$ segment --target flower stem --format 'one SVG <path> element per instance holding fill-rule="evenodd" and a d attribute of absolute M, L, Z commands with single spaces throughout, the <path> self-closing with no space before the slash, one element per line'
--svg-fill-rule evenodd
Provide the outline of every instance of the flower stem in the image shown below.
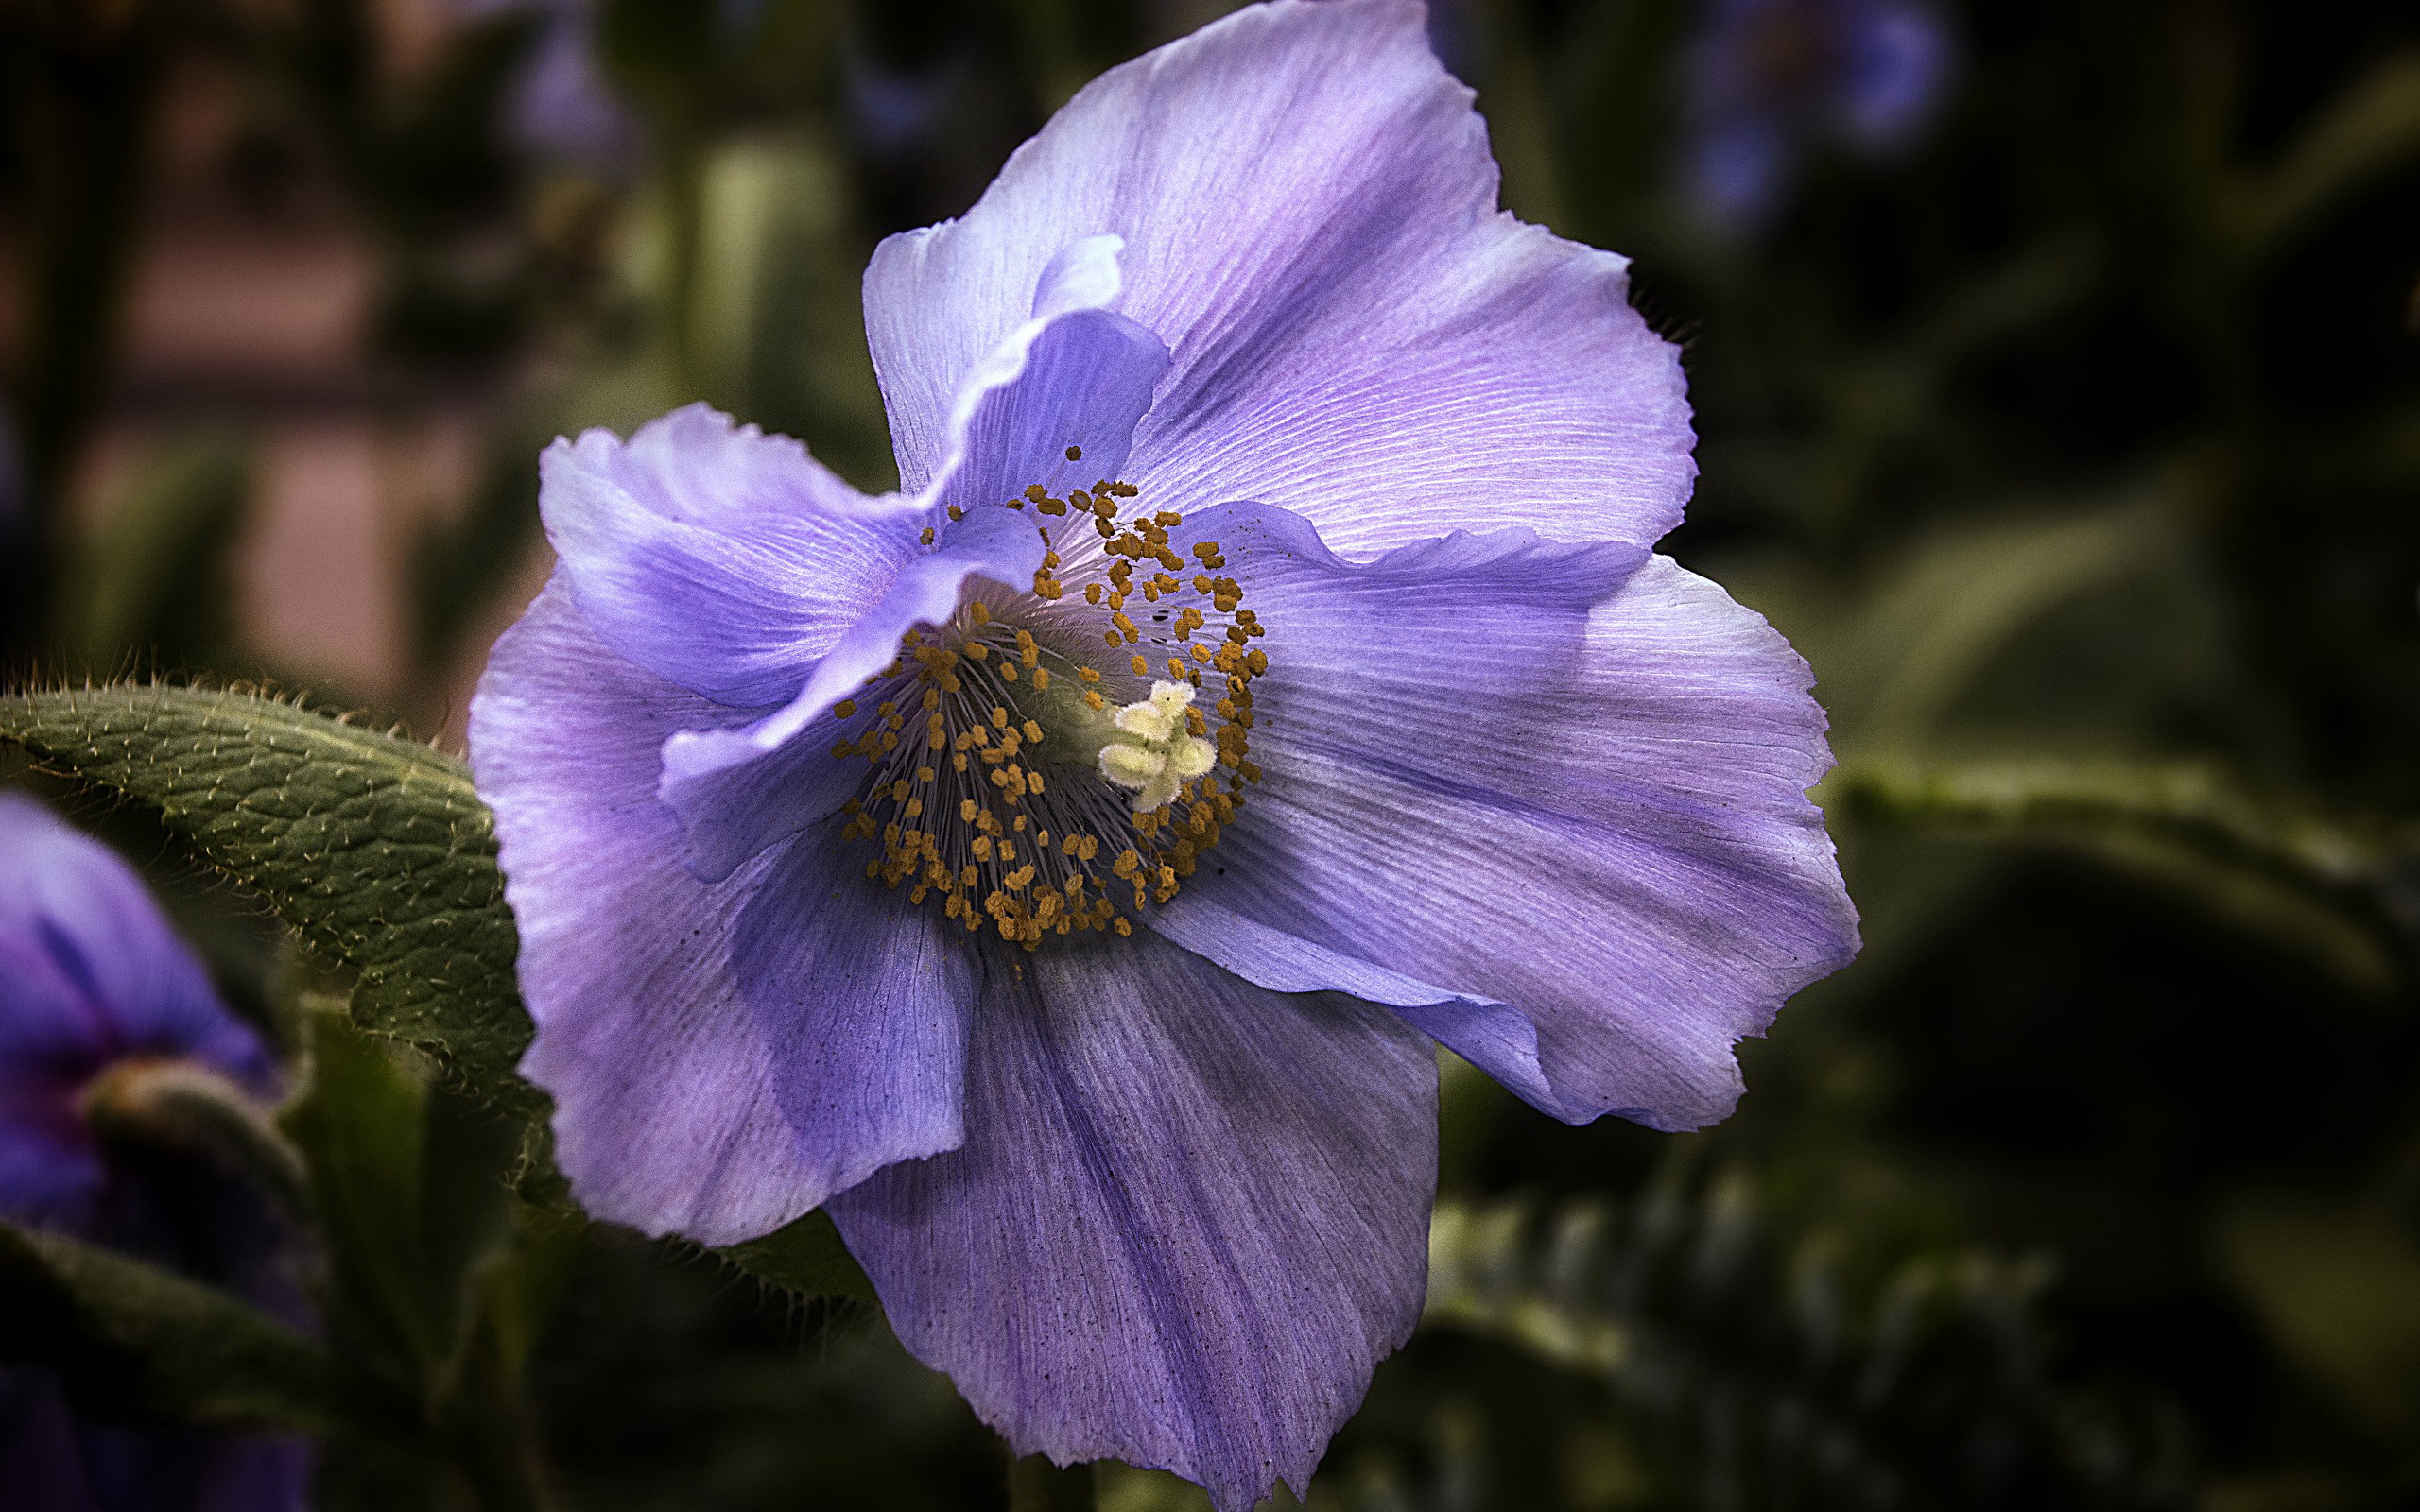
<path fill-rule="evenodd" d="M 1097 1504 L 1095 1467 L 1089 1463 L 1061 1468 L 1043 1455 L 1017 1458 L 1011 1463 L 1009 1478 L 1009 1505 L 1011 1512 L 1093 1512 Z"/>

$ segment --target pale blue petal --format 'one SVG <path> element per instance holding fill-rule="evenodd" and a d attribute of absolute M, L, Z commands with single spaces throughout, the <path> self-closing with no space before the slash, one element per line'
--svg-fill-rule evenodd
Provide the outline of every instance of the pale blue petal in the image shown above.
<path fill-rule="evenodd" d="M 700 881 L 686 865 L 688 840 L 677 816 L 654 798 L 661 745 L 671 730 L 717 717 L 717 707 L 618 658 L 589 629 L 559 578 L 498 644 L 471 712 L 472 762 L 481 794 L 494 809 L 507 889 L 521 934 L 520 981 L 538 1033 L 522 1069 L 555 1097 L 557 1155 L 583 1207 L 602 1218 L 717 1244 L 754 1236 L 792 1219 L 880 1164 L 945 1149 L 958 1139 L 966 985 L 939 949 L 940 919 L 848 873 L 846 858 L 822 841 L 765 851 L 717 885 Z"/>
<path fill-rule="evenodd" d="M 910 557 L 817 664 L 789 705 L 751 725 L 679 731 L 665 746 L 661 796 L 691 827 L 700 876 L 718 878 L 758 850 L 825 816 L 847 792 L 831 792 L 832 708 L 893 662 L 907 630 L 945 621 L 956 610 L 968 579 L 981 578 L 1020 590 L 1029 587 L 1046 548 L 1033 511 L 998 507 L 1033 481 L 1063 490 L 1070 473 L 1090 481 L 1115 470 L 1167 364 L 1167 352 L 1145 332 L 1094 303 L 1117 292 L 1116 241 L 1102 237 L 1072 246 L 1046 268 L 1032 296 L 1034 313 L 975 374 L 959 400 L 950 471 L 927 491 L 965 511 L 959 522 L 941 517 L 934 548 Z M 1065 458 L 1070 446 L 1084 453 L 1080 462 Z"/>
<path fill-rule="evenodd" d="M 1282 515 L 1241 507 L 1187 522 L 1219 541 L 1267 626 L 1268 674 L 1256 680 L 1253 754 L 1266 774 L 1205 866 L 1149 923 L 1167 936 L 1275 989 L 1330 987 L 1389 1004 L 1549 1113 L 1577 1122 L 1613 1111 L 1662 1127 L 1698 1127 L 1725 1116 L 1739 1092 L 1733 1043 L 1767 1025 L 1784 999 L 1854 954 L 1856 925 L 1819 814 L 1804 795 L 1830 760 L 1804 665 L 1762 621 L 1668 560 L 1608 548 L 1553 546 L 1517 533 L 1447 539 L 1357 566 L 1337 560 Z"/>
<path fill-rule="evenodd" d="M 1301 1488 L 1332 1434 L 1358 1405 L 1376 1360 L 1402 1343 L 1419 1315 L 1434 1177 L 1434 1069 L 1427 1044 L 1383 1011 L 1335 995 L 1281 996 L 1259 989 L 1147 935 L 1129 940 L 1063 941 L 1031 955 L 990 956 L 974 1014 L 964 1149 L 886 1170 L 833 1203 L 833 1213 L 910 1352 L 951 1376 L 971 1405 L 1020 1452 L 1164 1468 L 1206 1486 L 1219 1508 L 1240 1512 L 1282 1479 Z"/>
<path fill-rule="evenodd" d="M 768 436 L 700 404 L 648 421 L 627 443 L 603 429 L 554 443 L 542 457 L 541 509 L 571 593 L 596 635 L 622 657 L 674 683 L 728 706 L 757 708 L 789 699 L 910 559 L 926 512 L 910 500 L 865 498 L 817 462 L 794 439 Z"/>
<path fill-rule="evenodd" d="M 1245 497 L 1302 512 L 1339 551 L 1357 555 L 1461 528 L 1526 524 L 1550 536 L 1651 543 L 1677 523 L 1695 473 L 1679 354 L 1630 308 L 1625 262 L 1496 211 L 1497 175 L 1471 94 L 1436 62 L 1413 0 L 1281 0 L 1247 9 L 1095 80 L 1017 153 L 966 217 L 884 242 L 866 276 L 867 326 L 903 474 L 912 487 L 942 467 L 956 386 L 1028 313 L 1028 289 L 1046 263 L 1075 239 L 1105 233 L 1123 238 L 1125 287 L 1115 307 L 1169 346 L 1175 360 L 1124 470 L 1152 507 L 1187 510 Z"/>

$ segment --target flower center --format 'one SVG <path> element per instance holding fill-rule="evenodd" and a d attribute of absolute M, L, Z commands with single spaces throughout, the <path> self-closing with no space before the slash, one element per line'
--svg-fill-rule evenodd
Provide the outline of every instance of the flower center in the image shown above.
<path fill-rule="evenodd" d="M 879 844 L 866 874 L 924 902 L 936 895 L 947 918 L 1033 949 L 1045 936 L 1108 930 L 1130 935 L 1132 915 L 1173 898 L 1260 775 L 1248 754 L 1253 682 L 1269 662 L 1250 642 L 1265 633 L 1214 541 L 1175 541 L 1180 514 L 1141 509 L 1132 484 L 1104 480 L 1057 498 L 1039 484 L 996 507 L 1032 511 L 1046 552 L 1027 592 L 974 581 L 948 624 L 908 632 L 896 661 L 835 710 L 845 730 L 833 756 L 870 768 L 863 794 L 844 806 L 843 838 Z"/>

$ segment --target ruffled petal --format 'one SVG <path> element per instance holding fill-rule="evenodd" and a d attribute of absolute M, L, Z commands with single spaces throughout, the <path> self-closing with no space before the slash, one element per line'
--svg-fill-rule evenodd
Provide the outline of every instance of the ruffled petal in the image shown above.
<path fill-rule="evenodd" d="M 1434 1187 L 1434 1069 L 1427 1044 L 1382 1011 L 1335 995 L 1283 997 L 1258 989 L 1146 935 L 988 962 L 970 1050 L 966 1147 L 886 1170 L 831 1205 L 845 1238 L 873 1281 L 894 1331 L 917 1357 L 950 1374 L 977 1413 L 1022 1452 L 1168 1469 L 1205 1486 L 1221 1509 L 1248 1507 L 1281 1478 L 1301 1488 L 1333 1432 L 1358 1405 L 1375 1361 L 1408 1337 L 1423 1298 L 1426 1225 Z"/>
<path fill-rule="evenodd" d="M 660 754 L 658 795 L 689 829 L 692 866 L 702 880 L 720 881 L 743 862 L 827 816 L 852 790 L 845 784 L 856 775 L 829 758 L 834 707 L 897 659 L 907 630 L 945 621 L 955 610 L 969 577 L 1016 585 L 1029 583 L 1046 547 L 1023 512 L 988 508 L 971 512 L 940 548 L 911 558 L 816 666 L 793 702 L 752 723 L 719 722 L 678 729 L 666 736 Z"/>
<path fill-rule="evenodd" d="M 1389 1005 L 1550 1114 L 1577 1123 L 1612 1111 L 1664 1129 L 1701 1126 L 1727 1115 L 1739 1089 L 1732 1045 L 1767 1025 L 1784 999 L 1855 954 L 1855 921 L 1819 814 L 1804 795 L 1830 763 L 1805 665 L 1762 620 L 1670 561 L 1624 548 L 1551 546 L 1521 533 L 1451 538 L 1354 566 L 1328 554 L 1299 520 L 1238 507 L 1189 521 L 1219 541 L 1269 627 L 1251 752 L 1265 773 L 1207 866 L 1147 921 L 1168 937 L 1273 990 L 1340 989 Z"/>
<path fill-rule="evenodd" d="M 558 1155 L 583 1205 L 601 1217 L 717 1244 L 769 1232 L 887 1161 L 931 1154 L 958 1141 L 966 988 L 937 951 L 935 919 L 840 872 L 836 852 L 806 844 L 765 850 L 717 886 L 691 874 L 681 820 L 655 798 L 661 745 L 673 730 L 736 716 L 616 657 L 584 623 L 560 576 L 498 644 L 471 711 L 471 748 L 479 791 L 494 809 L 510 900 L 521 931 L 520 978 L 538 1033 L 523 1070 L 556 1098 Z"/>
<path fill-rule="evenodd" d="M 1299 510 L 1340 551 L 1357 555 L 1478 524 L 1529 525 L 1551 536 L 1651 543 L 1678 522 L 1695 473 L 1679 355 L 1629 308 L 1625 260 L 1557 237 L 1495 210 L 1497 176 L 1470 92 L 1438 65 L 1412 0 L 1283 0 L 1243 10 L 1096 79 L 1019 151 L 963 219 L 889 239 L 877 251 L 865 282 L 869 337 L 905 479 L 929 477 L 945 458 L 950 398 L 961 376 L 1026 317 L 1027 291 L 1046 261 L 1076 238 L 1109 232 L 1126 241 L 1121 313 L 1154 332 L 1175 357 L 1125 472 L 1156 506 L 1185 510 L 1244 497 Z"/>
<path fill-rule="evenodd" d="M 940 496 L 967 509 L 1014 499 L 1037 482 L 1055 494 L 1123 472 L 1135 431 L 1170 360 L 1168 351 L 1150 330 L 1102 306 L 1118 298 L 1122 281 L 1119 238 L 1092 235 L 1069 244 L 1044 270 L 1033 292 L 1032 312 L 960 385 L 948 433 L 955 438 Z"/>
<path fill-rule="evenodd" d="M 553 443 L 542 456 L 541 510 L 573 597 L 598 638 L 626 660 L 719 704 L 759 708 L 789 698 L 910 558 L 925 511 L 913 501 L 861 496 L 788 438 L 772 437 L 695 404 L 643 425 L 627 443 L 601 428 Z"/>
<path fill-rule="evenodd" d="M 756 851 L 825 816 L 846 793 L 827 796 L 832 707 L 893 661 L 908 629 L 942 621 L 955 611 L 968 578 L 981 577 L 1020 590 L 1029 585 L 1047 547 L 1029 511 L 994 507 L 1036 481 L 1063 490 L 1071 473 L 1088 481 L 1116 471 L 1167 359 L 1165 348 L 1132 322 L 1097 307 L 1118 290 L 1116 239 L 1094 238 L 1070 247 L 1046 269 L 1031 296 L 1034 313 L 974 372 L 956 404 L 949 471 L 929 491 L 966 512 L 958 522 L 940 515 L 934 549 L 909 556 L 821 659 L 789 705 L 748 727 L 679 731 L 666 745 L 661 796 L 690 826 L 699 875 L 717 880 Z"/>

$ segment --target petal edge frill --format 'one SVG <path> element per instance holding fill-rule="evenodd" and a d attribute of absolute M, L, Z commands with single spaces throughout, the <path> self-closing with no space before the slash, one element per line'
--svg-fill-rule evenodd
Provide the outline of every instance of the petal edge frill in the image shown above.
<path fill-rule="evenodd" d="M 1128 475 L 1156 507 L 1186 511 L 1246 497 L 1303 512 L 1338 551 L 1356 556 L 1478 524 L 1528 525 L 1550 536 L 1651 543 L 1678 523 L 1695 473 L 1679 353 L 1629 306 L 1626 263 L 1496 210 L 1497 174 L 1471 93 L 1443 70 L 1428 48 L 1423 8 L 1407 0 L 1279 0 L 1241 10 L 1096 79 L 1018 152 L 962 219 L 890 238 L 876 251 L 864 285 L 869 337 L 905 479 L 924 478 L 940 467 L 953 386 L 1025 313 L 1026 293 L 1046 260 L 1073 238 L 1106 232 L 1124 238 L 1125 288 L 1115 307 L 1170 346 L 1175 363 L 1136 438 Z"/>
<path fill-rule="evenodd" d="M 592 630 L 617 654 L 661 678 L 727 706 L 759 708 L 788 699 L 909 557 L 925 512 L 910 500 L 862 496 L 789 438 L 767 435 L 700 404 L 676 410 L 642 425 L 627 441 L 601 428 L 555 441 L 541 456 L 541 508 L 563 579 Z"/>
<path fill-rule="evenodd" d="M 717 1245 L 777 1228 L 879 1165 L 948 1148 L 958 1141 L 966 989 L 945 971 L 925 970 L 934 920 L 862 885 L 843 885 L 837 848 L 806 843 L 766 850 L 718 885 L 691 874 L 680 820 L 655 799 L 661 741 L 673 730 L 735 716 L 616 657 L 589 628 L 559 577 L 498 643 L 471 710 L 471 756 L 479 792 L 494 810 L 508 895 L 521 932 L 520 981 L 538 1031 L 523 1071 L 555 1097 L 558 1156 L 581 1203 L 599 1217 Z M 778 972 L 763 970 L 767 930 L 782 932 L 793 952 Z M 803 989 L 802 980 L 821 969 L 853 990 Z M 750 990 L 740 988 L 734 954 L 758 964 Z"/>
<path fill-rule="evenodd" d="M 1804 795 L 1830 762 L 1804 664 L 1761 619 L 1662 557 L 1629 571 L 1512 537 L 1451 539 L 1357 566 L 1232 525 L 1220 538 L 1270 627 L 1252 751 L 1266 774 L 1206 867 L 1147 922 L 1167 936 L 1272 989 L 1338 988 L 1387 1004 L 1545 1111 L 1575 1124 L 1613 1111 L 1663 1129 L 1703 1126 L 1727 1115 L 1740 1090 L 1733 1044 L 1763 1029 L 1787 997 L 1855 954 L 1856 923 L 1819 813 Z"/>
<path fill-rule="evenodd" d="M 1421 1306 L 1434 1173 L 1434 1067 L 1426 1042 L 1381 1011 L 1336 995 L 1271 995 L 1147 935 L 988 963 L 969 1054 L 967 1144 L 959 1152 L 890 1168 L 834 1202 L 831 1211 L 910 1352 L 950 1375 L 979 1415 L 1020 1452 L 1068 1462 L 1110 1458 L 1174 1471 L 1205 1486 L 1220 1509 L 1245 1508 L 1281 1479 L 1302 1487 L 1333 1432 L 1358 1405 L 1376 1360 L 1408 1337 Z"/>
<path fill-rule="evenodd" d="M 1117 239 L 1091 236 L 1067 247 L 1045 272 L 1032 294 L 1034 313 L 962 383 L 951 420 L 949 463 L 928 491 L 964 518 L 932 512 L 933 549 L 909 551 L 821 659 L 787 705 L 750 725 L 680 730 L 666 742 L 661 794 L 691 828 L 694 865 L 701 877 L 718 880 L 746 859 L 830 813 L 827 766 L 817 765 L 829 737 L 813 731 L 834 707 L 897 657 L 902 638 L 911 627 L 942 623 L 955 611 L 968 579 L 980 577 L 1019 591 L 1030 585 L 1046 548 L 1033 513 L 997 507 L 1034 481 L 1063 488 L 1070 469 L 1085 481 L 1118 469 L 1168 361 L 1165 348 L 1134 323 L 1098 306 L 1118 290 Z"/>

